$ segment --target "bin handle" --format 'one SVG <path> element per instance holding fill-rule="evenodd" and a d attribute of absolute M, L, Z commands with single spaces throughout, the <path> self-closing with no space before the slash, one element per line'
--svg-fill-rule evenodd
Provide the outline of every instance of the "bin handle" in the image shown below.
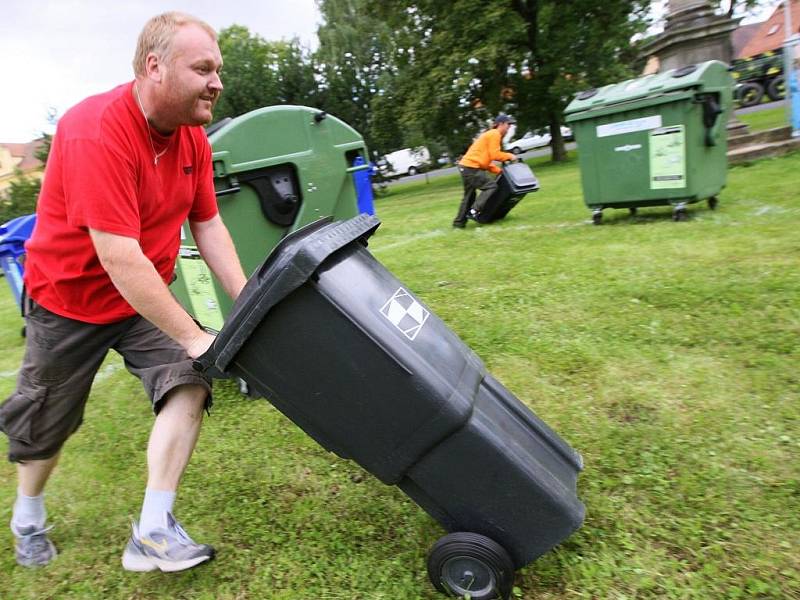
<path fill-rule="evenodd" d="M 702 101 L 703 115 L 703 121 L 706 128 L 705 143 L 708 146 L 716 146 L 718 139 L 722 122 L 719 116 L 724 112 L 720 104 L 714 96 L 710 95 L 704 97 Z"/>
<path fill-rule="evenodd" d="M 366 164 L 352 166 L 346 169 L 346 173 L 352 173 L 365 170 L 369 170 L 371 167 L 368 163 L 364 163 Z"/>

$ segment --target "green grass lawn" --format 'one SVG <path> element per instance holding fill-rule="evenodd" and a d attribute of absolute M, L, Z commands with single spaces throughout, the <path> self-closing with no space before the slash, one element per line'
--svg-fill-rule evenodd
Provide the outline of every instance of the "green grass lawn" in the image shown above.
<path fill-rule="evenodd" d="M 673 223 L 669 207 L 643 209 L 633 218 L 625 211 L 606 211 L 603 226 L 593 226 L 582 200 L 577 163 L 532 163 L 542 185 L 498 224 L 451 229 L 461 190 L 457 176 L 394 187 L 376 206 L 382 223 L 369 249 L 482 357 L 492 373 L 585 457 L 578 493 L 588 509 L 585 524 L 570 539 L 517 574 L 515 596 L 529 600 L 666 598 L 675 599 L 800 598 L 800 371 L 800 207 L 797 194 L 800 153 L 732 169 L 716 212 L 701 204 L 691 205 L 689 222 Z M 34 572 L 15 567 L 8 523 L 15 491 L 12 464 L 0 465 L 1 598 L 380 600 L 437 598 L 424 570 L 427 549 L 443 532 L 433 520 L 395 488 L 384 486 L 354 465 L 324 451 L 266 401 L 242 398 L 231 384 L 217 385 L 215 404 L 181 488 L 176 512 L 194 538 L 217 546 L 218 559 L 193 571 L 173 575 L 125 573 L 119 563 L 131 516 L 138 514 L 145 478 L 144 452 L 152 417 L 138 382 L 111 356 L 95 384 L 81 431 L 71 439 L 48 488 L 48 506 L 60 555 L 52 565 Z M 0 398 L 11 392 L 24 347 L 16 308 L 4 283 L 0 287 Z"/>
<path fill-rule="evenodd" d="M 751 131 L 759 131 L 788 126 L 789 122 L 785 106 L 779 106 L 779 107 L 762 110 L 760 111 L 737 115 L 737 118 L 748 125 Z"/>

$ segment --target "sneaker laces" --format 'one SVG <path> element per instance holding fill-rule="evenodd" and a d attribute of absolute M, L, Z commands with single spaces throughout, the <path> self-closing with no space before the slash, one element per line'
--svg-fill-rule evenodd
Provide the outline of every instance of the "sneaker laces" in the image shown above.
<path fill-rule="evenodd" d="M 46 535 L 55 526 L 51 526 L 23 534 L 18 532 L 19 530 L 15 528 L 14 534 L 24 545 L 22 555 L 31 556 L 41 552 L 49 548 L 49 542 Z"/>
<path fill-rule="evenodd" d="M 178 537 L 184 541 L 189 544 L 196 545 L 196 544 L 187 533 L 180 524 L 173 516 L 172 521 L 172 526 Z"/>

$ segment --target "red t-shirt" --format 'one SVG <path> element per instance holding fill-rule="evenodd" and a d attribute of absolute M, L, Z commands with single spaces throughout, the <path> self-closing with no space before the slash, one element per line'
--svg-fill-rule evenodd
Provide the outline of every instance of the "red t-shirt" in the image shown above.
<path fill-rule="evenodd" d="M 166 150 L 156 165 L 145 119 L 133 96 L 132 82 L 85 100 L 68 111 L 60 120 L 52 144 L 37 208 L 37 221 L 33 234 L 26 244 L 27 255 L 24 280 L 29 297 L 52 312 L 73 319 L 98 324 L 119 321 L 137 313 L 120 294 L 99 262 L 88 229 L 95 229 L 136 239 L 145 255 L 150 259 L 166 284 L 171 280 L 180 243 L 181 226 L 187 218 L 196 222 L 206 221 L 217 214 L 209 143 L 202 127 L 181 127 L 166 138 L 149 127 L 156 154 Z"/>

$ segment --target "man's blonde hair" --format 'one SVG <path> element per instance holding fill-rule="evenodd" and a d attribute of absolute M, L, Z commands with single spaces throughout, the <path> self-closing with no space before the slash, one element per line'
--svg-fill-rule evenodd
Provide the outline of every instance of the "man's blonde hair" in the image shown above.
<path fill-rule="evenodd" d="M 174 36 L 178 29 L 184 26 L 193 24 L 202 28 L 216 41 L 217 35 L 214 29 L 205 22 L 189 14 L 178 12 L 168 12 L 153 17 L 147 22 L 139 35 L 133 65 L 134 72 L 137 77 L 146 75 L 146 61 L 148 54 L 154 53 L 163 61 L 168 61 Z"/>

